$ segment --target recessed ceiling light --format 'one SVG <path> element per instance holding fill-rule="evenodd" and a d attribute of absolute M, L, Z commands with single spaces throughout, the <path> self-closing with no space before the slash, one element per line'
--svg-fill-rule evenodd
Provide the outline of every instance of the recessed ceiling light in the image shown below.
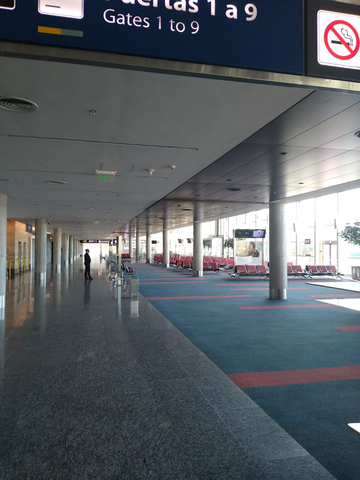
<path fill-rule="evenodd" d="M 69 208 L 73 208 L 76 206 L 72 204 L 65 204 L 61 206 Z"/>
<path fill-rule="evenodd" d="M 32 101 L 17 97 L 2 97 L 0 100 L 0 108 L 9 111 L 20 113 L 30 113 L 35 111 L 38 109 L 38 105 L 33 102 Z"/>
<path fill-rule="evenodd" d="M 54 180 L 51 180 L 47 181 L 48 184 L 53 185 L 66 185 L 67 183 L 66 181 Z"/>
<path fill-rule="evenodd" d="M 279 154 L 284 156 L 287 155 L 287 152 L 280 152 Z"/>
<path fill-rule="evenodd" d="M 303 185 L 305 183 L 303 182 L 299 182 L 299 185 Z"/>
<path fill-rule="evenodd" d="M 355 136 L 359 138 L 360 138 L 360 130 L 356 132 L 355 131 L 354 136 Z"/>
<path fill-rule="evenodd" d="M 225 190 L 233 192 L 236 192 L 241 191 L 241 188 L 233 187 L 228 187 L 230 188 L 226 188 Z"/>
<path fill-rule="evenodd" d="M 230 179 L 225 180 L 228 182 L 229 182 L 233 181 Z"/>
<path fill-rule="evenodd" d="M 0 179 L 1 182 L 12 182 L 12 180 L 8 179 Z"/>
<path fill-rule="evenodd" d="M 183 208 L 180 210 L 185 211 L 191 211 L 191 209 L 189 208 Z"/>

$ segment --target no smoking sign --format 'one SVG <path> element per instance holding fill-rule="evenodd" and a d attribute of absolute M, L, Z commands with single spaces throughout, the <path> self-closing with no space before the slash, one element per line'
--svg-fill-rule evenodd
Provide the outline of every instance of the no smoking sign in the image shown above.
<path fill-rule="evenodd" d="M 320 10 L 317 15 L 317 56 L 318 62 L 322 65 L 354 69 L 360 69 L 360 40 L 359 36 L 360 28 L 360 16 L 328 11 Z"/>

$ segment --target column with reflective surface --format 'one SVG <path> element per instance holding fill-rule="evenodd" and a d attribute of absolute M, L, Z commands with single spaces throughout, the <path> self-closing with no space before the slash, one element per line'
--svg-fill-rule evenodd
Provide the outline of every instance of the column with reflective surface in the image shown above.
<path fill-rule="evenodd" d="M 122 271 L 121 270 L 122 256 L 122 249 L 123 243 L 122 236 L 118 236 L 117 239 L 117 260 L 118 272 Z"/>
<path fill-rule="evenodd" d="M 136 261 L 139 261 L 140 255 L 140 236 L 139 232 L 137 232 L 136 237 Z"/>
<path fill-rule="evenodd" d="M 164 268 L 168 268 L 170 265 L 169 245 L 169 230 L 168 230 L 164 228 L 163 233 L 163 254 L 162 265 Z"/>
<path fill-rule="evenodd" d="M 56 271 L 60 271 L 61 269 L 61 246 L 62 232 L 61 228 L 54 228 L 53 231 L 53 262 L 54 270 Z"/>
<path fill-rule="evenodd" d="M 202 223 L 199 221 L 194 221 L 193 228 L 193 276 L 198 277 L 203 277 L 203 244 L 202 227 Z"/>
<path fill-rule="evenodd" d="M 69 234 L 67 233 L 62 233 L 62 263 L 64 267 L 67 267 L 68 265 L 69 251 Z"/>
<path fill-rule="evenodd" d="M 129 253 L 132 258 L 132 248 L 133 242 L 133 238 L 130 234 L 129 241 Z"/>
<path fill-rule="evenodd" d="M 5 309 L 6 281 L 6 272 L 7 266 L 6 262 L 7 230 L 7 194 L 0 194 L 0 320 L 4 319 Z"/>
<path fill-rule="evenodd" d="M 73 262 L 73 245 L 74 245 L 73 241 L 73 237 L 71 236 L 69 236 L 69 263 L 72 264 Z"/>
<path fill-rule="evenodd" d="M 37 284 L 42 286 L 46 284 L 46 276 L 47 254 L 47 225 L 48 223 L 46 219 L 36 219 L 35 222 L 35 279 Z"/>
<path fill-rule="evenodd" d="M 151 263 L 151 235 L 148 233 L 146 236 L 146 263 Z"/>
<path fill-rule="evenodd" d="M 287 237 L 285 204 L 279 203 L 269 203 L 269 258 L 270 266 L 269 299 L 277 299 L 286 300 L 287 296 Z"/>

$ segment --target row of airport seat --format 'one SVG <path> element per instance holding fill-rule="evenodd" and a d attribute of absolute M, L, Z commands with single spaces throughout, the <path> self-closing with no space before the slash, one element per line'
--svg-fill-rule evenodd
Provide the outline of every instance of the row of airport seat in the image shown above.
<path fill-rule="evenodd" d="M 257 276 L 261 278 L 267 278 L 269 274 L 269 272 L 266 266 L 262 265 L 250 265 L 244 264 L 246 265 L 236 265 L 233 273 L 229 274 L 232 278 L 238 279 L 243 276 Z"/>
<path fill-rule="evenodd" d="M 204 256 L 203 259 L 203 269 L 206 271 L 213 270 L 221 268 L 234 268 L 234 261 L 232 258 L 216 257 L 212 257 Z M 180 268 L 181 269 L 185 267 L 185 269 L 191 268 L 193 261 L 193 256 L 171 256 L 169 259 L 169 263 L 176 268 Z M 163 258 L 163 254 L 156 254 L 154 257 L 154 263 L 161 263 Z M 216 263 L 216 267 L 212 264 Z"/>
<path fill-rule="evenodd" d="M 334 265 L 307 265 L 305 269 L 305 270 L 310 278 L 315 275 L 321 275 L 333 276 L 340 278 L 342 274 L 340 273 Z"/>

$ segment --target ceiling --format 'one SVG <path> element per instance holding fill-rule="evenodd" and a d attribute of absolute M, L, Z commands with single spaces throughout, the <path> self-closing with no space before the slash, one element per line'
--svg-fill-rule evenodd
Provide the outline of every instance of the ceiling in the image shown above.
<path fill-rule="evenodd" d="M 23 114 L 0 110 L 0 193 L 8 193 L 8 217 L 33 224 L 36 218 L 48 218 L 51 228 L 58 227 L 79 238 L 105 238 L 115 232 L 128 236 L 130 231 L 139 231 L 141 235 L 161 231 L 165 222 L 168 228 L 184 227 L 195 219 L 204 221 L 263 208 L 271 201 L 292 201 L 360 186 L 360 139 L 353 135 L 360 127 L 360 99 L 359 95 L 284 86 L 240 82 L 110 68 L 0 56 L 0 97 L 11 96 L 32 100 L 40 107 L 36 112 Z M 117 170 L 114 182 L 99 181 L 94 171 L 102 166 L 103 170 Z M 47 181 L 63 181 L 63 185 L 50 185 Z"/>

